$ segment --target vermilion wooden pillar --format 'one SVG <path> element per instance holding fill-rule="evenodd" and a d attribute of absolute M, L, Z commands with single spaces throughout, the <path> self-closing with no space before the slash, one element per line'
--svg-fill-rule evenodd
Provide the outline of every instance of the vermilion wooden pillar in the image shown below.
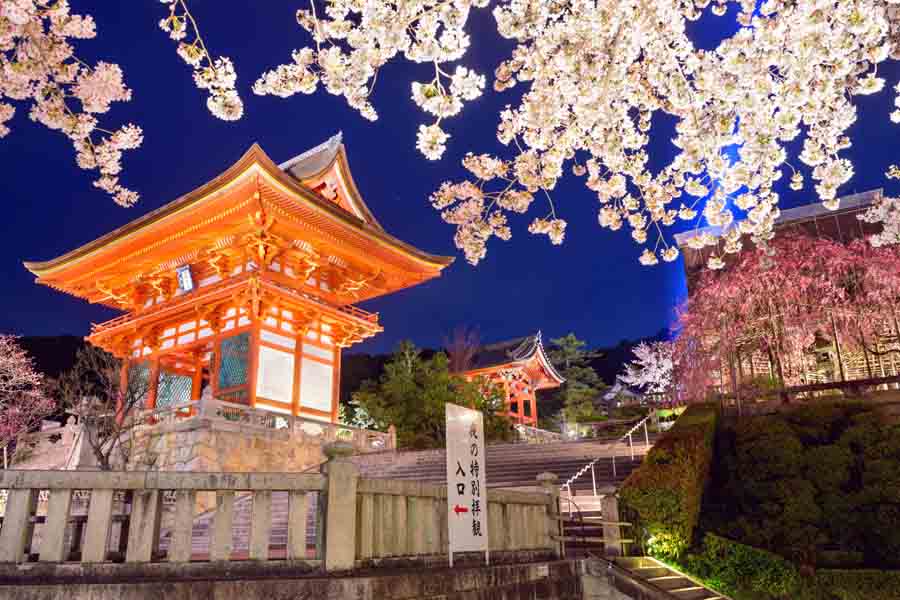
<path fill-rule="evenodd" d="M 341 361 L 341 348 L 334 346 L 334 366 L 332 374 L 332 413 L 331 418 L 333 423 L 337 423 L 339 420 L 340 383 Z"/>
<path fill-rule="evenodd" d="M 148 380 L 149 387 L 145 407 L 146 410 L 151 410 L 155 408 L 157 399 L 160 364 L 160 360 L 158 355 L 152 358 Z"/>
<path fill-rule="evenodd" d="M 253 325 L 250 334 L 249 365 L 248 390 L 248 402 L 250 407 L 256 407 L 256 402 L 257 374 L 259 367 L 260 335 L 259 318 L 253 317 Z"/>
<path fill-rule="evenodd" d="M 524 423 L 525 419 L 525 402 L 528 399 L 520 397 L 517 393 L 517 399 L 518 423 Z"/>

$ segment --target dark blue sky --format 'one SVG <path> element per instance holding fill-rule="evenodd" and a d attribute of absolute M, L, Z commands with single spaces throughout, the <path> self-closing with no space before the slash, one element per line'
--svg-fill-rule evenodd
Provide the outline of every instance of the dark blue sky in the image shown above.
<path fill-rule="evenodd" d="M 51 259 L 170 201 L 217 175 L 257 141 L 276 162 L 284 161 L 342 130 L 355 180 L 369 206 L 390 233 L 431 253 L 458 255 L 452 243 L 453 228 L 443 222 L 426 200 L 442 181 L 463 176 L 459 162 L 466 151 L 493 152 L 501 148 L 494 135 L 498 110 L 517 96 L 491 92 L 467 105 L 462 116 L 445 122 L 452 137 L 443 161 L 428 162 L 415 149 L 415 131 L 425 117 L 410 100 L 410 81 L 427 79 L 430 66 L 393 63 L 381 72 L 373 99 L 381 118 L 372 124 L 347 107 L 344 100 L 324 92 L 287 99 L 254 96 L 249 88 L 261 72 L 289 59 L 291 50 L 310 42 L 293 18 L 299 1 L 197 0 L 191 3 L 212 54 L 231 56 L 236 66 L 246 114 L 240 122 L 229 123 L 213 118 L 205 108 L 205 94 L 194 87 L 189 70 L 157 23 L 167 10 L 158 2 L 71 2 L 73 11 L 90 10 L 98 22 L 98 38 L 80 43 L 76 51 L 83 59 L 119 62 L 135 95 L 131 103 L 116 105 L 101 121 L 115 126 L 131 120 L 145 128 L 144 146 L 125 155 L 123 184 L 143 194 L 134 208 L 120 209 L 90 183 L 95 174 L 78 169 L 68 140 L 27 119 L 27 108 L 20 105 L 9 136 L 0 141 L 5 219 L 0 226 L 0 269 L 6 282 L 0 302 L 0 331 L 26 335 L 87 334 L 90 322 L 104 321 L 117 313 L 34 284 L 20 261 Z M 513 239 L 491 244 L 486 259 L 474 269 L 460 257 L 438 280 L 362 305 L 380 314 L 386 332 L 350 351 L 384 352 L 406 337 L 423 346 L 438 346 L 456 325 L 477 326 L 484 341 L 506 339 L 541 329 L 550 337 L 573 331 L 594 346 L 610 345 L 622 339 L 651 335 L 670 323 L 674 306 L 685 294 L 681 261 L 646 269 L 637 263 L 639 251 L 626 231 L 610 232 L 597 225 L 595 195 L 569 175 L 553 193 L 559 212 L 569 223 L 564 245 L 552 247 L 545 236 L 532 236 L 525 231 L 534 214 L 512 218 Z M 897 129 L 888 120 L 893 91 L 861 100 L 861 121 L 853 129 L 857 175 L 840 193 L 850 193 L 884 185 L 883 172 L 898 152 Z M 463 63 L 489 75 L 511 45 L 496 34 L 490 12 L 481 9 L 472 16 L 473 45 Z M 729 27 L 727 20 L 705 19 L 694 27 L 699 44 L 707 45 Z M 672 151 L 664 130 L 657 134 L 651 152 Z M 783 207 L 809 202 L 810 196 L 784 194 Z M 879 71 L 894 86 L 900 72 L 892 65 Z"/>

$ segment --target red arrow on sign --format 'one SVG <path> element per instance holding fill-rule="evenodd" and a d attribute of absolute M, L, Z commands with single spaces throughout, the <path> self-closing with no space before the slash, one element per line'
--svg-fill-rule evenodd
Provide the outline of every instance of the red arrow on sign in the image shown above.
<path fill-rule="evenodd" d="M 462 513 L 465 513 L 470 512 L 468 508 L 457 505 L 456 505 L 453 510 L 458 515 Z"/>

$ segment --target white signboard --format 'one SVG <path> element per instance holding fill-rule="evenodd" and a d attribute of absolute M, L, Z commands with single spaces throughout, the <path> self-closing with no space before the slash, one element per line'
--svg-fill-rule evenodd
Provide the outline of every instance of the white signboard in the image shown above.
<path fill-rule="evenodd" d="M 487 557 L 488 545 L 487 512 L 487 496 L 485 462 L 483 414 L 478 411 L 447 403 L 446 408 L 446 435 L 448 534 L 451 567 L 453 552 L 485 552 Z"/>

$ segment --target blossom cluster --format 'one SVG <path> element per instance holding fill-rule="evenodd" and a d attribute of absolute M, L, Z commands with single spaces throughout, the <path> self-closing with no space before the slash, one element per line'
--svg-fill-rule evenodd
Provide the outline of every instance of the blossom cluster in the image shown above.
<path fill-rule="evenodd" d="M 484 76 L 464 67 L 457 67 L 452 74 L 444 70 L 441 65 L 460 59 L 470 45 L 470 38 L 464 29 L 471 9 L 485 7 L 489 0 L 325 0 L 324 15 L 319 15 L 313 1 L 310 10 L 297 10 L 297 21 L 313 38 L 315 48 L 303 48 L 292 52 L 292 60 L 262 74 L 253 87 L 255 94 L 288 97 L 297 93 L 312 94 L 320 83 L 329 93 L 344 97 L 349 105 L 370 121 L 377 119 L 377 113 L 370 100 L 379 69 L 399 55 L 415 63 L 431 63 L 434 67 L 434 76 L 430 81 L 412 83 L 412 100 L 425 112 L 436 117 L 433 123 L 418 127 L 417 148 L 431 161 L 443 156 L 449 136 L 440 126 L 441 119 L 458 115 L 465 102 L 480 97 L 485 85 Z"/>
<path fill-rule="evenodd" d="M 194 71 L 194 80 L 197 87 L 208 91 L 207 107 L 213 115 L 222 120 L 231 121 L 240 119 L 243 114 L 243 103 L 235 87 L 237 77 L 231 59 L 224 56 L 213 58 L 209 53 L 199 31 L 196 21 L 188 9 L 186 0 L 159 0 L 169 7 L 169 15 L 159 21 L 160 28 L 168 34 L 171 39 L 178 42 L 177 53 Z"/>
<path fill-rule="evenodd" d="M 647 245 L 639 260 L 645 266 L 676 259 L 679 251 L 668 243 L 663 229 L 680 221 L 717 226 L 721 235 L 694 236 L 691 247 L 715 246 L 708 266 L 723 267 L 725 254 L 740 252 L 748 239 L 757 245 L 766 245 L 780 212 L 776 184 L 787 170 L 791 189 L 803 189 L 806 179 L 788 159 L 802 162 L 820 200 L 832 211 L 840 207 L 836 191 L 854 175 L 854 165 L 840 153 L 852 145 L 847 132 L 858 117 L 853 97 L 877 93 L 886 86 L 876 67 L 889 58 L 900 59 L 900 0 L 810 0 L 805 2 L 740 0 L 568 0 L 561 2 L 518 0 L 500 3 L 493 11 L 499 33 L 517 43 L 510 56 L 495 69 L 494 89 L 501 91 L 524 85 L 520 101 L 502 111 L 496 137 L 515 154 L 504 161 L 512 167 L 511 187 L 533 194 L 552 191 L 568 167 L 597 195 L 599 224 L 614 231 L 627 226 L 635 243 Z M 686 32 L 686 22 L 698 19 L 707 8 L 720 17 L 731 9 L 741 27 L 712 50 L 696 48 Z M 488 208 L 505 209 L 497 203 L 486 205 L 479 218 L 460 222 L 456 213 L 447 211 L 442 202 L 435 203 L 447 221 L 457 226 L 456 242 L 469 259 L 483 256 Z M 674 158 L 651 156 L 648 144 L 659 113 L 675 117 Z M 445 140 L 432 131 L 421 131 L 436 155 Z M 470 189 L 447 183 L 436 195 L 446 199 L 450 189 Z M 789 145 L 802 140 L 800 153 L 790 158 Z M 547 234 L 548 226 L 532 224 L 530 231 Z M 891 119 L 900 122 L 900 99 Z"/>
<path fill-rule="evenodd" d="M 0 138 L 10 133 L 8 123 L 14 115 L 16 107 L 6 100 L 18 101 L 30 106 L 29 115 L 31 119 L 68 136 L 75 150 L 77 163 L 81 168 L 98 171 L 99 176 L 94 185 L 110 194 L 115 202 L 128 207 L 138 200 L 138 194 L 120 184 L 119 178 L 122 168 L 122 155 L 124 151 L 136 148 L 142 143 L 142 130 L 134 124 L 127 124 L 114 131 L 100 128 L 97 116 L 108 112 L 112 103 L 130 101 L 132 92 L 124 83 L 122 70 L 115 64 L 99 62 L 93 67 L 75 56 L 71 40 L 95 38 L 95 25 L 93 17 L 71 14 L 67 0 L 4 0 L 0 5 Z"/>
<path fill-rule="evenodd" d="M 627 385 L 636 387 L 648 394 L 663 394 L 669 392 L 673 382 L 674 358 L 674 346 L 671 342 L 658 341 L 650 343 L 642 342 L 633 348 L 635 360 L 624 365 L 624 372 L 617 378 Z"/>
<path fill-rule="evenodd" d="M 442 219 L 457 226 L 455 245 L 462 250 L 468 262 L 475 265 L 486 255 L 486 243 L 494 236 L 507 241 L 512 236 L 504 211 L 526 213 L 534 200 L 533 195 L 527 190 L 513 189 L 520 177 L 516 165 L 487 155 L 474 155 L 470 153 L 462 161 L 464 167 L 476 178 L 476 182 L 466 181 L 458 183 L 445 182 L 430 198 L 433 208 L 441 210 Z M 555 218 L 534 219 L 530 227 L 532 233 L 547 234 L 555 244 L 562 243 L 566 222 Z M 492 189 L 486 188 L 489 184 L 496 187 Z"/>
<path fill-rule="evenodd" d="M 900 244 L 900 198 L 882 197 L 877 202 L 862 213 L 858 215 L 858 219 L 871 223 L 882 223 L 882 230 L 870 237 L 871 246 L 877 247 Z"/>

